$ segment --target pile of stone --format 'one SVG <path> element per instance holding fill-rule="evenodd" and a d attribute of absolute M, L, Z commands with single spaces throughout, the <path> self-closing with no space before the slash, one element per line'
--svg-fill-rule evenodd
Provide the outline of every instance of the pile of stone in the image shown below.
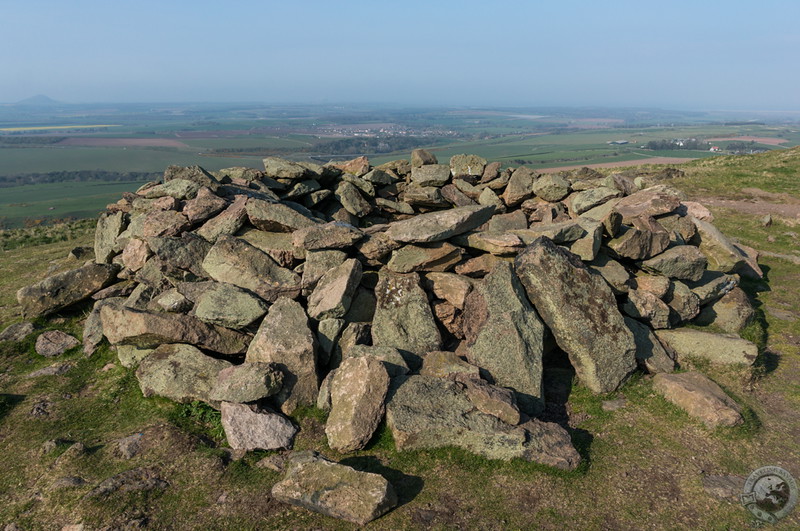
<path fill-rule="evenodd" d="M 753 311 L 738 285 L 739 275 L 760 275 L 754 250 L 732 243 L 710 223 L 710 212 L 666 185 L 623 174 L 605 176 L 589 169 L 543 176 L 527 168 L 504 169 L 475 155 L 458 155 L 441 165 L 429 151 L 415 150 L 410 158 L 372 167 L 365 157 L 324 166 L 267 157 L 263 171 L 237 167 L 210 173 L 199 167 L 169 167 L 162 182 L 149 183 L 108 207 L 97 223 L 94 261 L 18 291 L 25 316 L 47 315 L 91 296 L 96 301 L 84 327 L 83 348 L 91 355 L 105 338 L 115 348 L 122 365 L 134 368 L 143 393 L 184 401 L 202 400 L 220 409 L 229 445 L 243 450 L 291 448 L 297 428 L 289 417 L 298 409 L 313 405 L 330 411 L 325 429 L 330 448 L 343 454 L 364 448 L 384 419 L 399 450 L 454 446 L 494 459 L 522 458 L 569 470 L 581 461 L 564 427 L 544 420 L 543 359 L 567 356 L 581 384 L 598 393 L 614 392 L 636 369 L 660 374 L 657 389 L 711 425 L 742 422 L 735 403 L 703 375 L 670 374 L 683 357 L 704 357 L 718 363 L 754 363 L 756 346 L 736 337 L 679 328 L 682 323 L 714 323 L 734 335 L 752 319 Z M 391 507 L 391 485 L 362 512 L 372 519 Z M 313 497 L 280 483 L 275 497 L 306 506 Z M 732 413 L 707 415 L 693 411 L 708 393 Z M 336 467 L 318 456 L 303 456 L 295 466 Z M 361 523 L 368 517 L 337 515 Z M 306 476 L 295 470 L 291 482 Z"/>

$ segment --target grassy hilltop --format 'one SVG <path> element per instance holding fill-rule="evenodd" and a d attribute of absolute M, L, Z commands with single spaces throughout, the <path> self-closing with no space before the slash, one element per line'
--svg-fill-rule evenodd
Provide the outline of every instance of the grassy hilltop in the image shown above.
<path fill-rule="evenodd" d="M 679 166 L 685 175 L 669 183 L 711 208 L 717 226 L 730 236 L 763 252 L 759 262 L 767 275 L 764 282 L 749 281 L 742 283 L 758 312 L 757 324 L 745 330 L 748 339 L 758 342 L 762 355 L 753 371 L 697 365 L 742 405 L 746 413 L 744 426 L 711 431 L 654 393 L 649 377 L 637 377 L 609 396 L 597 396 L 567 379 L 563 381 L 574 441 L 585 459 L 577 471 L 566 473 L 531 463 L 491 461 L 454 449 L 397 453 L 388 429 L 381 428 L 366 450 L 342 456 L 326 447 L 322 410 L 306 409 L 294 416 L 301 428 L 294 448 L 313 449 L 353 467 L 383 474 L 397 487 L 401 506 L 367 526 L 374 529 L 566 529 L 640 529 L 645 528 L 742 529 L 752 525 L 750 515 L 735 498 L 719 499 L 703 488 L 703 476 L 745 476 L 762 465 L 780 465 L 800 479 L 800 260 L 800 147 L 755 155 L 701 159 Z M 50 529 L 83 522 L 87 529 L 144 525 L 150 528 L 255 529 L 349 529 L 355 526 L 275 502 L 268 493 L 281 474 L 256 464 L 273 452 L 252 452 L 237 460 L 226 447 L 218 413 L 203 404 L 178 405 L 160 398 L 143 398 L 132 370 L 121 367 L 106 344 L 89 359 L 77 347 L 55 361 L 34 353 L 35 333 L 20 343 L 0 342 L 0 509 L 0 525 L 15 524 L 21 529 Z M 15 291 L 59 270 L 76 267 L 86 259 L 67 258 L 71 248 L 92 245 L 92 225 L 80 222 L 65 226 L 1 232 L 0 250 L 0 329 L 20 320 Z M 168 488 L 87 496 L 102 480 L 135 467 L 153 471 L 169 482 Z M 90 304 L 38 321 L 39 330 L 60 329 L 79 338 Z M 132 459 L 122 458 L 116 440 L 138 433 L 147 433 L 145 448 Z M 71 363 L 71 370 L 61 375 L 29 377 L 31 373 L 55 363 Z M 800 508 L 775 527 L 779 529 L 800 528 Z M 603 400 L 626 398 L 625 408 L 605 412 Z M 63 488 L 74 477 L 85 478 L 86 484 Z M 772 225 L 762 222 L 769 213 Z"/>

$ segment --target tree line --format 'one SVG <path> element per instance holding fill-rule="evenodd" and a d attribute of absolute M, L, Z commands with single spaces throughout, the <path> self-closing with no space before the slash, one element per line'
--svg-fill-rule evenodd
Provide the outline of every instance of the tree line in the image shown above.
<path fill-rule="evenodd" d="M 47 183 L 96 181 L 115 182 L 159 180 L 163 173 L 147 172 L 118 172 L 94 170 L 80 170 L 78 171 L 59 171 L 43 173 L 29 173 L 0 176 L 0 188 L 5 188 L 26 185 Z"/>

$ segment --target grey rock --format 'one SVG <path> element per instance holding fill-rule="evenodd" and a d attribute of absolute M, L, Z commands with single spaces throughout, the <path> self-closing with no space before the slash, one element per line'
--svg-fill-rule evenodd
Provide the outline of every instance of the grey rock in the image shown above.
<path fill-rule="evenodd" d="M 197 165 L 183 167 L 174 165 L 168 167 L 165 171 L 163 177 L 164 182 L 168 182 L 174 179 L 181 179 L 191 181 L 206 187 L 215 192 L 219 186 L 219 181 L 212 175 L 203 168 Z"/>
<path fill-rule="evenodd" d="M 575 193 L 570 197 L 573 211 L 578 215 L 600 205 L 613 198 L 619 197 L 621 194 L 617 189 L 605 187 L 598 187 Z"/>
<path fill-rule="evenodd" d="M 115 250 L 117 238 L 127 226 L 127 215 L 123 212 L 118 212 L 114 213 L 103 213 L 98 220 L 95 233 L 94 245 L 95 261 L 100 264 L 105 264 L 110 263 L 112 258 L 116 254 Z"/>
<path fill-rule="evenodd" d="M 201 187 L 194 198 L 186 202 L 182 210 L 182 212 L 192 224 L 203 222 L 222 211 L 227 207 L 228 203 L 225 199 L 219 197 L 206 187 Z"/>
<path fill-rule="evenodd" d="M 283 387 L 274 399 L 284 413 L 289 415 L 299 406 L 312 405 L 316 402 L 319 386 L 317 372 L 318 362 L 316 354 L 316 337 L 309 328 L 307 316 L 302 306 L 297 302 L 287 298 L 280 298 L 271 306 L 267 315 L 262 322 L 247 351 L 246 359 L 247 363 L 258 362 L 274 363 L 283 373 Z"/>
<path fill-rule="evenodd" d="M 54 275 L 30 286 L 24 287 L 17 291 L 16 295 L 18 303 L 22 306 L 22 312 L 24 317 L 36 317 L 50 314 L 87 298 L 96 292 L 112 283 L 116 278 L 118 267 L 114 265 L 102 264 L 89 264 L 78 268 Z"/>
<path fill-rule="evenodd" d="M 287 464 L 285 477 L 273 486 L 271 494 L 274 499 L 310 510 L 322 514 L 354 523 L 362 526 L 386 513 L 397 505 L 397 495 L 389 482 L 378 474 L 357 471 L 347 466 L 329 461 L 315 453 L 307 452 L 299 452 L 292 455 Z"/>
<path fill-rule="evenodd" d="M 261 410 L 245 404 L 222 402 L 221 407 L 221 420 L 228 443 L 232 449 L 249 451 L 258 449 L 266 450 L 291 449 L 298 430 L 290 421 L 277 413 L 265 409 Z"/>
<path fill-rule="evenodd" d="M 514 390 L 519 404 L 526 413 L 534 416 L 544 409 L 542 389 L 542 362 L 544 339 L 544 326 L 527 298 L 511 264 L 502 261 L 467 296 L 464 312 L 465 318 L 464 328 L 468 347 L 468 358 L 470 362 L 484 369 L 497 384 Z"/>
<path fill-rule="evenodd" d="M 482 176 L 487 163 L 486 159 L 475 155 L 467 154 L 459 154 L 451 156 L 449 166 L 453 176 L 457 178 L 467 176 L 478 177 Z"/>
<path fill-rule="evenodd" d="M 209 323 L 235 329 L 246 327 L 267 313 L 267 305 L 261 299 L 242 289 L 230 284 L 217 283 L 202 293 L 198 299 L 193 312 L 197 318 Z"/>
<path fill-rule="evenodd" d="M 299 249 L 294 246 L 292 233 L 272 232 L 267 232 L 256 229 L 248 228 L 244 228 L 238 232 L 236 236 L 254 247 L 270 256 L 279 266 L 286 268 L 291 268 L 294 264 L 296 260 L 305 258 L 305 249 Z"/>
<path fill-rule="evenodd" d="M 533 185 L 537 175 L 527 167 L 521 166 L 513 172 L 503 195 L 503 201 L 509 207 L 515 207 L 533 195 Z"/>
<path fill-rule="evenodd" d="M 668 277 L 682 280 L 697 281 L 701 279 L 707 265 L 707 260 L 704 254 L 696 247 L 689 245 L 680 245 L 669 249 L 643 262 L 642 266 L 644 270 L 662 274 Z"/>
<path fill-rule="evenodd" d="M 383 364 L 377 359 L 368 356 L 344 359 L 336 371 L 331 383 L 331 409 L 326 423 L 325 430 L 329 446 L 339 452 L 350 452 L 363 448 L 369 441 L 384 416 L 384 402 L 389 386 L 389 376 Z"/>
<path fill-rule="evenodd" d="M 196 182 L 184 179 L 176 178 L 148 189 L 141 195 L 147 199 L 155 199 L 163 197 L 171 197 L 180 200 L 193 199 L 202 185 Z"/>
<path fill-rule="evenodd" d="M 521 417 L 516 401 L 514 392 L 512 390 L 492 385 L 480 379 L 465 379 L 461 382 L 464 384 L 467 397 L 475 406 L 480 411 L 498 418 L 507 424 L 512 425 L 516 425 L 520 423 Z"/>
<path fill-rule="evenodd" d="M 196 234 L 209 242 L 214 243 L 226 236 L 233 235 L 242 228 L 247 218 L 247 210 L 248 198 L 244 196 L 238 196 L 227 208 L 217 215 L 208 220 L 199 228 L 195 232 Z"/>
<path fill-rule="evenodd" d="M 636 357 L 637 363 L 651 374 L 666 372 L 668 373 L 673 371 L 675 367 L 675 362 L 663 346 L 650 328 L 634 319 L 629 317 L 624 317 L 625 323 L 633 334 L 636 347 Z"/>
<path fill-rule="evenodd" d="M 385 235 L 398 242 L 411 243 L 430 242 L 444 240 L 456 235 L 470 231 L 488 221 L 494 211 L 493 207 L 469 206 L 442 211 L 422 214 L 410 219 L 391 223 Z"/>
<path fill-rule="evenodd" d="M 187 344 L 162 344 L 140 362 L 136 374 L 141 390 L 145 397 L 156 395 L 165 397 L 178 402 L 186 403 L 196 400 L 211 401 L 210 393 L 216 382 L 216 377 L 219 371 L 232 366 L 229 362 L 212 358 L 204 354 L 197 348 Z"/>
<path fill-rule="evenodd" d="M 631 219 L 642 216 L 655 216 L 667 214 L 676 210 L 681 205 L 681 200 L 678 192 L 664 185 L 658 185 L 634 193 L 623 198 L 616 204 L 615 208 L 623 217 L 623 222 L 628 223 Z"/>
<path fill-rule="evenodd" d="M 343 251 L 335 249 L 307 251 L 306 255 L 306 260 L 303 267 L 302 284 L 306 295 L 310 293 L 325 274 L 332 270 L 337 268 L 347 261 L 347 253 Z"/>
<path fill-rule="evenodd" d="M 293 242 L 295 246 L 307 250 L 332 249 L 344 249 L 350 247 L 360 240 L 365 236 L 364 232 L 346 223 L 340 222 L 331 222 L 324 224 L 316 225 L 295 231 L 293 235 Z"/>
<path fill-rule="evenodd" d="M 0 341 L 7 341 L 18 342 L 23 340 L 35 331 L 35 327 L 33 323 L 29 321 L 24 321 L 7 326 L 0 334 Z"/>
<path fill-rule="evenodd" d="M 718 300 L 702 309 L 694 321 L 698 325 L 704 326 L 712 324 L 731 334 L 738 334 L 755 319 L 755 312 L 746 293 L 737 287 Z"/>
<path fill-rule="evenodd" d="M 532 186 L 532 190 L 535 195 L 549 202 L 555 202 L 559 201 L 568 195 L 570 191 L 570 183 L 560 175 L 556 174 L 544 174 L 535 181 Z"/>
<path fill-rule="evenodd" d="M 168 482 L 160 478 L 154 469 L 141 467 L 125 471 L 109 478 L 103 481 L 96 487 L 86 494 L 85 498 L 104 498 L 115 492 L 124 492 L 147 491 L 159 489 L 165 489 L 170 486 Z"/>
<path fill-rule="evenodd" d="M 698 281 L 690 282 L 686 282 L 687 287 L 698 297 L 701 306 L 706 305 L 718 299 L 731 291 L 738 285 L 739 281 L 737 276 L 714 271 L 706 270 Z"/>
<path fill-rule="evenodd" d="M 407 374 L 410 370 L 406 361 L 398 350 L 392 347 L 378 346 L 372 346 L 357 344 L 348 349 L 344 355 L 344 359 L 355 358 L 368 357 L 376 359 L 382 363 L 390 377 L 394 377 Z"/>
<path fill-rule="evenodd" d="M 593 261 L 589 265 L 590 269 L 600 274 L 615 294 L 620 295 L 628 292 L 629 288 L 628 283 L 630 275 L 623 265 L 609 256 L 608 253 L 601 249 Z"/>
<path fill-rule="evenodd" d="M 357 287 L 361 279 L 362 271 L 361 263 L 355 259 L 349 259 L 337 267 L 330 270 L 321 277 L 308 300 L 308 313 L 310 317 L 319 320 L 344 317 L 348 311 Z"/>
<path fill-rule="evenodd" d="M 192 303 L 183 295 L 173 288 L 160 294 L 154 301 L 159 307 L 168 312 L 179 313 L 183 313 L 189 311 L 192 307 Z"/>
<path fill-rule="evenodd" d="M 298 275 L 287 269 L 280 267 L 270 256 L 238 238 L 226 236 L 219 239 L 205 257 L 202 266 L 209 276 L 218 282 L 229 283 L 252 292 L 268 302 L 274 301 L 281 296 L 296 297 L 300 292 L 301 281 Z"/>
<path fill-rule="evenodd" d="M 113 348 L 117 351 L 117 356 L 122 366 L 128 368 L 132 368 L 137 366 L 141 360 L 148 356 L 153 352 L 154 348 L 144 348 L 133 345 L 118 345 Z"/>
<path fill-rule="evenodd" d="M 653 379 L 653 388 L 666 399 L 687 412 L 691 416 L 701 421 L 708 427 L 713 429 L 719 426 L 734 426 L 744 423 L 740 407 L 714 382 L 698 372 L 685 372 L 687 373 L 657 374 Z"/>
<path fill-rule="evenodd" d="M 450 167 L 446 165 L 432 164 L 416 167 L 412 167 L 411 178 L 413 183 L 422 187 L 441 187 L 447 184 L 451 179 Z"/>
<path fill-rule="evenodd" d="M 318 223 L 316 220 L 310 218 L 282 203 L 272 203 L 261 200 L 250 199 L 247 203 L 246 210 L 247 216 L 251 224 L 260 230 L 268 232 L 292 232 L 299 229 L 312 227 Z"/>
<path fill-rule="evenodd" d="M 622 307 L 623 311 L 628 315 L 646 322 L 655 329 L 669 328 L 671 308 L 664 302 L 654 294 L 648 291 L 633 289 L 628 291 L 628 299 Z"/>
<path fill-rule="evenodd" d="M 273 365 L 268 363 L 252 362 L 225 368 L 218 373 L 215 385 L 210 393 L 210 398 L 214 400 L 237 403 L 253 402 L 274 395 L 280 391 L 283 383 L 283 374 Z"/>
<path fill-rule="evenodd" d="M 339 336 L 346 324 L 345 319 L 323 319 L 318 324 L 317 336 L 318 348 L 318 353 L 319 365 L 323 367 L 327 366 L 336 346 Z"/>
<path fill-rule="evenodd" d="M 372 205 L 362 196 L 358 188 L 349 182 L 342 181 L 337 188 L 334 195 L 347 212 L 359 218 L 363 217 L 370 213 L 373 209 Z"/>
<path fill-rule="evenodd" d="M 753 365 L 759 352 L 757 346 L 751 342 L 732 335 L 715 334 L 686 328 L 671 330 L 659 330 L 655 332 L 660 341 L 675 352 L 679 363 L 687 358 L 697 358 L 720 364 L 736 364 Z"/>
<path fill-rule="evenodd" d="M 688 321 L 696 317 L 700 311 L 699 298 L 682 282 L 675 280 L 670 283 L 670 288 L 664 299 L 672 310 L 671 317 L 671 324 L 676 325 L 681 322 Z"/>
<path fill-rule="evenodd" d="M 267 157 L 263 159 L 266 175 L 276 178 L 289 179 L 300 179 L 304 177 L 306 173 L 306 168 L 295 162 L 277 157 Z"/>
<path fill-rule="evenodd" d="M 52 330 L 44 332 L 37 337 L 35 345 L 35 349 L 38 354 L 45 357 L 54 357 L 62 355 L 68 350 L 82 344 L 75 337 L 58 330 Z"/>
<path fill-rule="evenodd" d="M 94 354 L 104 338 L 102 323 L 100 316 L 100 311 L 103 306 L 110 305 L 122 306 L 126 299 L 119 297 L 113 297 L 95 302 L 92 310 L 85 320 L 83 331 L 83 351 L 85 355 L 90 356 Z"/>
<path fill-rule="evenodd" d="M 654 232 L 650 230 L 643 230 L 633 227 L 623 226 L 617 236 L 611 240 L 607 242 L 607 247 L 617 256 L 634 260 L 645 260 L 661 253 L 669 246 L 669 235 L 666 231 L 660 232 Z"/>
<path fill-rule="evenodd" d="M 450 205 L 444 197 L 440 188 L 436 187 L 422 187 L 415 184 L 410 184 L 405 190 L 402 197 L 403 201 L 411 205 L 419 207 L 438 208 L 443 208 Z"/>
<path fill-rule="evenodd" d="M 567 353 L 581 381 L 594 392 L 605 393 L 615 390 L 635 368 L 635 346 L 632 333 L 625 325 L 623 318 L 617 309 L 616 301 L 610 288 L 600 276 L 592 273 L 576 256 L 559 248 L 549 239 L 541 238 L 529 246 L 515 260 L 516 270 L 529 298 L 543 320 L 552 331 L 559 346 Z"/>
<path fill-rule="evenodd" d="M 708 222 L 693 218 L 697 231 L 696 236 L 692 243 L 697 244 L 701 252 L 706 255 L 708 262 L 708 269 L 728 273 L 732 272 L 741 266 L 745 261 L 744 257 L 732 242 L 725 236 L 714 226 Z"/>
<path fill-rule="evenodd" d="M 394 347 L 418 355 L 423 355 L 427 352 L 440 349 L 441 341 L 440 334 L 433 317 L 426 293 L 420 288 L 418 275 L 414 273 L 402 275 L 383 270 L 379 274 L 379 280 L 375 290 L 377 301 L 375 314 L 372 324 L 372 340 L 375 345 Z"/>
<path fill-rule="evenodd" d="M 419 372 L 420 375 L 441 378 L 455 379 L 461 381 L 480 378 L 480 368 L 465 361 L 454 352 L 446 351 L 433 351 L 426 354 L 423 360 L 423 365 Z"/>
<path fill-rule="evenodd" d="M 418 271 L 437 271 L 442 272 L 452 268 L 461 260 L 463 250 L 447 242 L 439 242 L 421 245 L 406 245 L 394 251 L 386 267 L 390 270 L 399 273 L 408 273 Z"/>
<path fill-rule="evenodd" d="M 424 165 L 433 164 L 438 164 L 438 161 L 435 155 L 428 151 L 423 149 L 414 149 L 411 153 L 411 167 L 419 167 Z"/>

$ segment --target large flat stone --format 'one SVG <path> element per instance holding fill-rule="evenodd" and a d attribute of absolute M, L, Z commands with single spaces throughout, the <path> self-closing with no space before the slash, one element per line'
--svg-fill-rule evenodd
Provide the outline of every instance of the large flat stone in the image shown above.
<path fill-rule="evenodd" d="M 186 344 L 162 344 L 140 362 L 136 375 L 145 398 L 156 394 L 180 402 L 186 403 L 196 400 L 211 401 L 209 395 L 215 383 L 218 372 L 233 365 L 228 362 L 212 358 L 204 354 L 194 346 Z"/>
<path fill-rule="evenodd" d="M 221 421 L 229 446 L 235 450 L 267 450 L 292 449 L 294 437 L 298 430 L 289 420 L 275 412 L 267 410 L 262 410 L 246 404 L 222 402 L 221 407 Z"/>
<path fill-rule="evenodd" d="M 391 223 L 386 232 L 387 236 L 396 241 L 407 243 L 414 243 L 438 241 L 447 239 L 451 237 L 474 229 L 489 220 L 494 212 L 494 207 L 466 206 L 452 209 L 423 214 L 404 220 Z"/>
<path fill-rule="evenodd" d="M 705 359 L 713 363 L 726 364 L 738 364 L 753 365 L 758 355 L 758 348 L 754 343 L 732 335 L 715 334 L 686 328 L 671 330 L 659 330 L 655 332 L 659 339 L 676 353 L 678 363 L 685 358 L 694 358 Z"/>
<path fill-rule="evenodd" d="M 116 274 L 119 269 L 117 265 L 103 264 L 90 264 L 75 269 L 54 275 L 32 285 L 19 289 L 16 294 L 17 300 L 22 307 L 23 317 L 36 317 L 50 314 L 87 298 L 116 280 Z"/>
<path fill-rule="evenodd" d="M 657 374 L 653 379 L 653 385 L 654 389 L 672 403 L 683 409 L 691 416 L 701 421 L 708 427 L 713 429 L 719 426 L 733 426 L 744 423 L 740 408 L 715 382 L 698 372 L 688 372 L 671 374 Z"/>

